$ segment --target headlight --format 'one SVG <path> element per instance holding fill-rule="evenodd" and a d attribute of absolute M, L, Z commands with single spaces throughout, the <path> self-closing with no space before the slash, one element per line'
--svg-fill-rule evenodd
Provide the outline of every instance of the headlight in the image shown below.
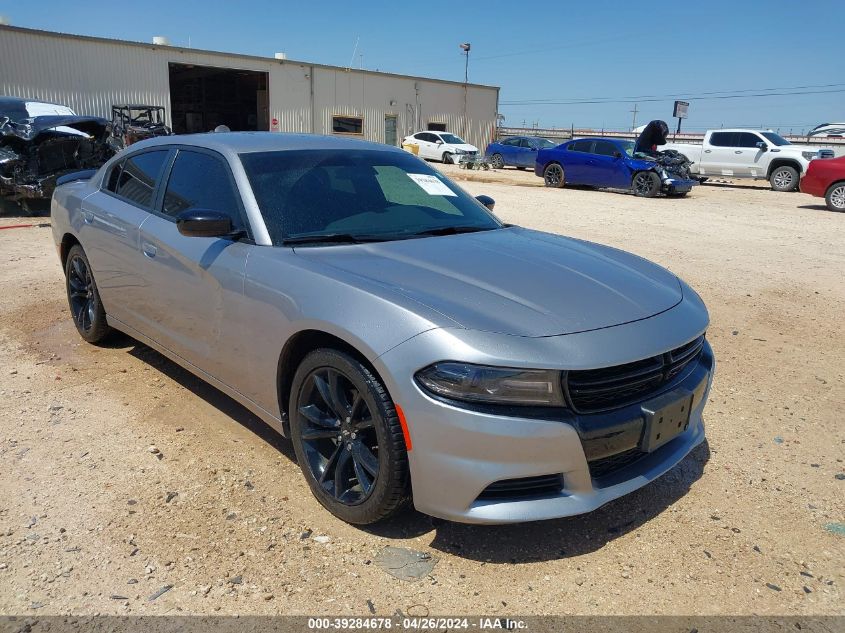
<path fill-rule="evenodd" d="M 465 154 L 469 153 L 468 151 L 463 149 L 457 148 L 455 151 L 456 154 Z"/>
<path fill-rule="evenodd" d="M 494 404 L 564 406 L 559 372 L 555 371 L 484 366 L 457 362 L 440 362 L 419 371 L 416 375 L 417 382 L 431 393 L 446 398 L 470 402 Z"/>
<path fill-rule="evenodd" d="M 818 158 L 819 155 L 817 151 L 802 151 L 802 155 L 807 161 L 812 160 Z"/>

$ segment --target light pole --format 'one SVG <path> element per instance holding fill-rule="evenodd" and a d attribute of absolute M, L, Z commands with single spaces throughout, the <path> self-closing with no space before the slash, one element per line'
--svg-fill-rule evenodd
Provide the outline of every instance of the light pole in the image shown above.
<path fill-rule="evenodd" d="M 467 113 L 468 105 L 468 61 L 471 48 L 471 44 L 467 42 L 459 45 L 466 57 L 465 62 L 464 102 L 463 115 L 463 130 L 462 134 L 465 141 L 468 134 L 468 111 Z"/>

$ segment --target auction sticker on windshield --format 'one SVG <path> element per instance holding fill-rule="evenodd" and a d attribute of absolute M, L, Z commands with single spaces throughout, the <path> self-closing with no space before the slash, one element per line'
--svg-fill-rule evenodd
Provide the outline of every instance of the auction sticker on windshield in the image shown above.
<path fill-rule="evenodd" d="M 458 195 L 451 190 L 441 181 L 436 176 L 424 174 L 416 174 L 408 173 L 407 176 L 415 182 L 425 191 L 431 195 L 456 196 Z"/>

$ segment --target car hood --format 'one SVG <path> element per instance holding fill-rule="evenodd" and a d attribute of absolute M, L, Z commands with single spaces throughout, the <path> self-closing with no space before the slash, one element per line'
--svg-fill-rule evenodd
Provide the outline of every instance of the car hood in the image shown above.
<path fill-rule="evenodd" d="M 478 148 L 470 144 L 465 143 L 463 144 L 445 144 L 445 146 L 451 149 L 458 149 L 470 152 L 477 152 Z"/>
<path fill-rule="evenodd" d="M 667 270 L 642 258 L 608 247 L 554 235 L 512 227 L 502 230 L 359 245 L 297 248 L 296 253 L 312 261 L 389 288 L 434 310 L 450 320 L 446 325 L 532 337 L 560 335 L 608 327 L 646 318 L 667 310 L 678 304 L 683 297 L 679 280 Z"/>
<path fill-rule="evenodd" d="M 108 128 L 109 122 L 105 119 L 98 117 L 67 115 L 46 115 L 33 117 L 16 122 L 9 122 L 0 128 L 3 134 L 9 136 L 14 136 L 26 141 L 31 141 L 41 134 L 48 131 L 54 131 L 72 134 L 90 135 L 96 137 L 102 136 Z"/>

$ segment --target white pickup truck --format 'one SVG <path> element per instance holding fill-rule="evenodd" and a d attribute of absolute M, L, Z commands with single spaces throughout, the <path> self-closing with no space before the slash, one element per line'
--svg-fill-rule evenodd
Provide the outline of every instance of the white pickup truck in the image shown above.
<path fill-rule="evenodd" d="M 767 179 L 775 191 L 792 191 L 797 189 L 801 175 L 805 173 L 811 159 L 834 158 L 834 152 L 829 149 L 792 144 L 772 131 L 762 131 L 746 129 L 721 129 L 707 131 L 702 144 L 692 143 L 668 143 L 656 149 L 661 150 L 675 150 L 687 156 L 692 163 L 690 172 L 702 181 L 708 177 L 719 176 L 728 176 L 735 178 Z"/>

